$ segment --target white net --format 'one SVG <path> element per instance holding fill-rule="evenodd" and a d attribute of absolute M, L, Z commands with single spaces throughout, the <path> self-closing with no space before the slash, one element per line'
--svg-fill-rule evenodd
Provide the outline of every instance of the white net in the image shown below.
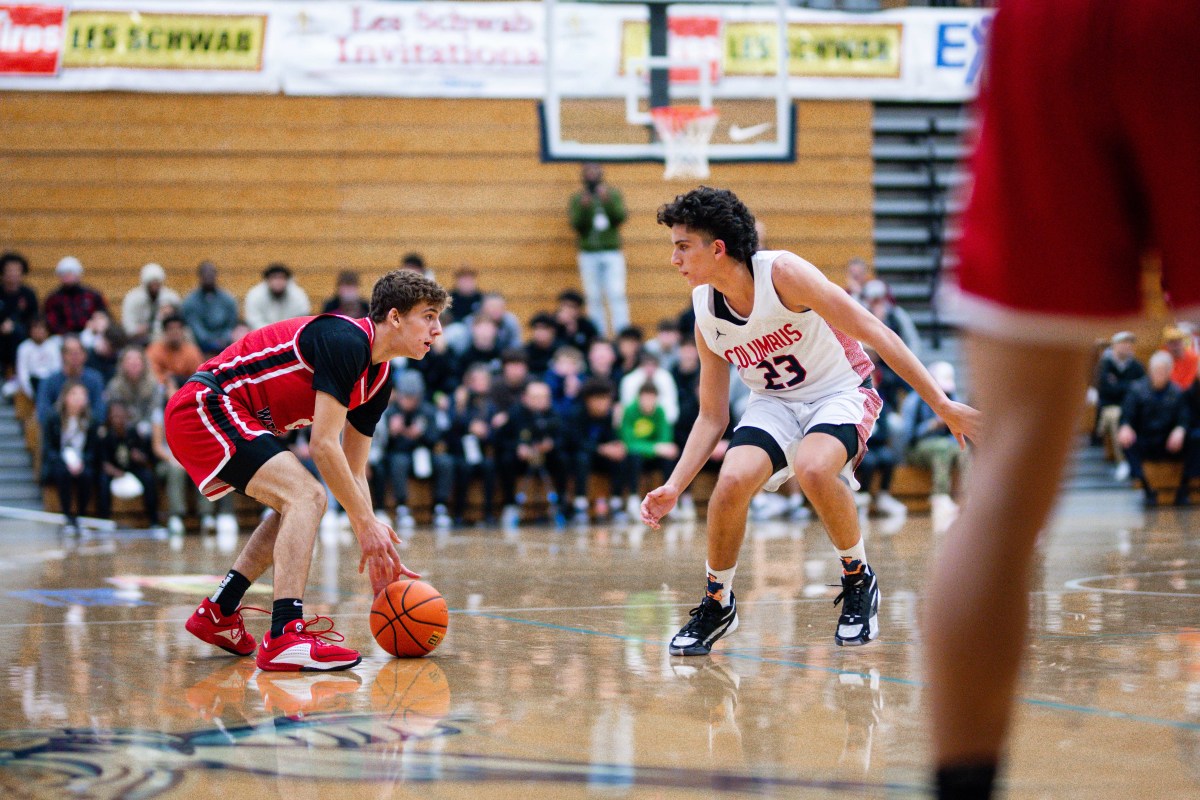
<path fill-rule="evenodd" d="M 655 129 L 664 145 L 665 155 L 664 179 L 702 179 L 709 177 L 708 147 L 719 118 L 716 109 L 697 106 L 666 106 L 651 109 Z"/>

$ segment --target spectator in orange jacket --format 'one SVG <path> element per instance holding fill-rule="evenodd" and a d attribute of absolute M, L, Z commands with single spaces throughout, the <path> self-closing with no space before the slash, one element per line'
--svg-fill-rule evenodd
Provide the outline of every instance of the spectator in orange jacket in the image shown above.
<path fill-rule="evenodd" d="M 1196 379 L 1200 358 L 1192 347 L 1188 333 L 1177 327 L 1169 327 L 1164 331 L 1163 338 L 1164 342 L 1163 349 L 1171 355 L 1174 360 L 1174 366 L 1171 373 L 1171 381 L 1184 391 L 1188 390 Z"/>
<path fill-rule="evenodd" d="M 146 356 L 157 381 L 162 384 L 173 378 L 173 386 L 182 385 L 199 367 L 204 362 L 204 356 L 199 347 L 188 338 L 186 323 L 180 315 L 172 315 L 163 320 L 161 334 L 146 347 Z"/>

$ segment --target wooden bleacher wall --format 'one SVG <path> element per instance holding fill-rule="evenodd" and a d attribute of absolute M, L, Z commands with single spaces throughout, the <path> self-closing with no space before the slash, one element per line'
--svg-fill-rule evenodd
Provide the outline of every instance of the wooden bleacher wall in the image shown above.
<path fill-rule="evenodd" d="M 288 263 L 316 304 L 331 294 L 338 269 L 358 269 L 368 288 L 372 276 L 397 266 L 404 252 L 419 251 L 444 283 L 463 262 L 479 269 L 483 288 L 502 291 L 521 320 L 550 305 L 559 289 L 579 285 L 573 234 L 566 221 L 566 201 L 578 185 L 578 164 L 539 162 L 536 104 L 530 101 L 92 93 L 0 92 L 0 248 L 21 250 L 33 263 L 30 281 L 43 297 L 54 285 L 53 267 L 63 255 L 75 255 L 85 264 L 85 282 L 102 290 L 116 310 L 144 263 L 155 261 L 167 268 L 168 284 L 184 295 L 195 285 L 195 265 L 207 258 L 219 264 L 223 286 L 241 297 L 271 260 Z M 793 249 L 840 281 L 847 258 L 873 256 L 870 102 L 799 102 L 798 159 L 792 164 L 714 165 L 710 184 L 732 188 L 765 221 L 771 247 Z M 670 243 L 654 219 L 655 209 L 691 184 L 662 182 L 660 163 L 607 165 L 607 179 L 624 191 L 631 214 L 625 232 L 632 316 L 646 328 L 685 307 L 688 289 L 669 266 Z"/>

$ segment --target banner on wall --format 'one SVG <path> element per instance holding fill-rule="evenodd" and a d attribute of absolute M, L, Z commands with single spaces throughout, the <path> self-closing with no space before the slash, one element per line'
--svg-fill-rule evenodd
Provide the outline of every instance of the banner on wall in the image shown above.
<path fill-rule="evenodd" d="M 66 10 L 61 6 L 19 5 L 0 4 L 0 75 L 35 76 L 39 77 L 52 76 L 58 73 Z"/>
<path fill-rule="evenodd" d="M 446 97 L 539 97 L 543 92 L 545 53 L 544 9 L 541 3 L 370 2 L 297 4 L 276 14 L 281 33 L 280 71 L 284 92 L 296 94 L 355 94 Z"/>
<path fill-rule="evenodd" d="M 75 0 L 54 5 L 0 3 L 0 89 L 123 90 L 170 92 L 282 92 L 296 94 L 540 99 L 546 95 L 547 6 L 539 2 L 310 2 L 303 0 Z M 786 41 L 790 93 L 796 98 L 963 101 L 976 95 L 991 14 L 988 10 L 904 8 L 871 15 L 789 9 Z M 670 54 L 710 64 L 720 92 L 747 95 L 771 90 L 764 78 L 774 75 L 778 40 L 774 9 L 757 6 L 672 6 L 668 42 Z M 627 91 L 630 60 L 646 56 L 647 8 L 638 4 L 561 3 L 553 22 L 562 62 L 556 70 L 561 89 L 575 96 L 620 97 Z"/>
<path fill-rule="evenodd" d="M 80 0 L 56 6 L 0 6 L 0 89 L 63 90 L 125 90 L 155 92 L 252 93 L 279 92 L 280 84 L 273 65 L 271 21 L 274 3 L 263 0 Z M 39 77 L 6 68 L 5 56 L 15 42 L 29 43 L 38 39 L 27 32 L 14 33 L 17 20 L 29 20 L 27 13 L 19 17 L 11 9 L 41 8 L 42 45 Z"/>
<path fill-rule="evenodd" d="M 903 25 L 899 23 L 881 25 L 795 22 L 788 25 L 788 74 L 797 77 L 875 77 L 898 78 L 900 74 Z M 669 21 L 668 51 L 674 56 L 713 63 L 713 76 L 770 76 L 776 71 L 778 42 L 777 27 L 773 22 L 733 22 L 726 25 L 718 17 L 672 17 Z M 621 35 L 621 73 L 628 74 L 630 59 L 645 58 L 648 54 L 648 22 L 626 20 Z M 685 79 L 680 71 L 672 71 L 672 80 Z"/>
<path fill-rule="evenodd" d="M 267 15 L 229 15 L 80 10 L 71 12 L 64 44 L 63 68 L 107 67 L 141 69 L 235 70 L 258 72 L 262 67 L 264 40 L 267 23 Z"/>

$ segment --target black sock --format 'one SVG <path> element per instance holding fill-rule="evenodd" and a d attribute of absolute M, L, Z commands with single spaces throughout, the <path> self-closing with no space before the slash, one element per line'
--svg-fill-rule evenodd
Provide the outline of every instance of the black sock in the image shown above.
<path fill-rule="evenodd" d="M 283 628 L 293 620 L 302 619 L 303 615 L 302 600 L 297 598 L 283 598 L 274 600 L 272 614 L 271 637 L 275 638 L 283 635 Z"/>
<path fill-rule="evenodd" d="M 218 604 L 223 616 L 229 616 L 235 612 L 251 583 L 245 576 L 235 570 L 230 570 L 218 586 L 217 590 L 210 599 Z"/>
<path fill-rule="evenodd" d="M 991 797 L 997 769 L 996 763 L 973 763 L 940 768 L 937 772 L 936 779 L 938 800 L 987 800 Z"/>

